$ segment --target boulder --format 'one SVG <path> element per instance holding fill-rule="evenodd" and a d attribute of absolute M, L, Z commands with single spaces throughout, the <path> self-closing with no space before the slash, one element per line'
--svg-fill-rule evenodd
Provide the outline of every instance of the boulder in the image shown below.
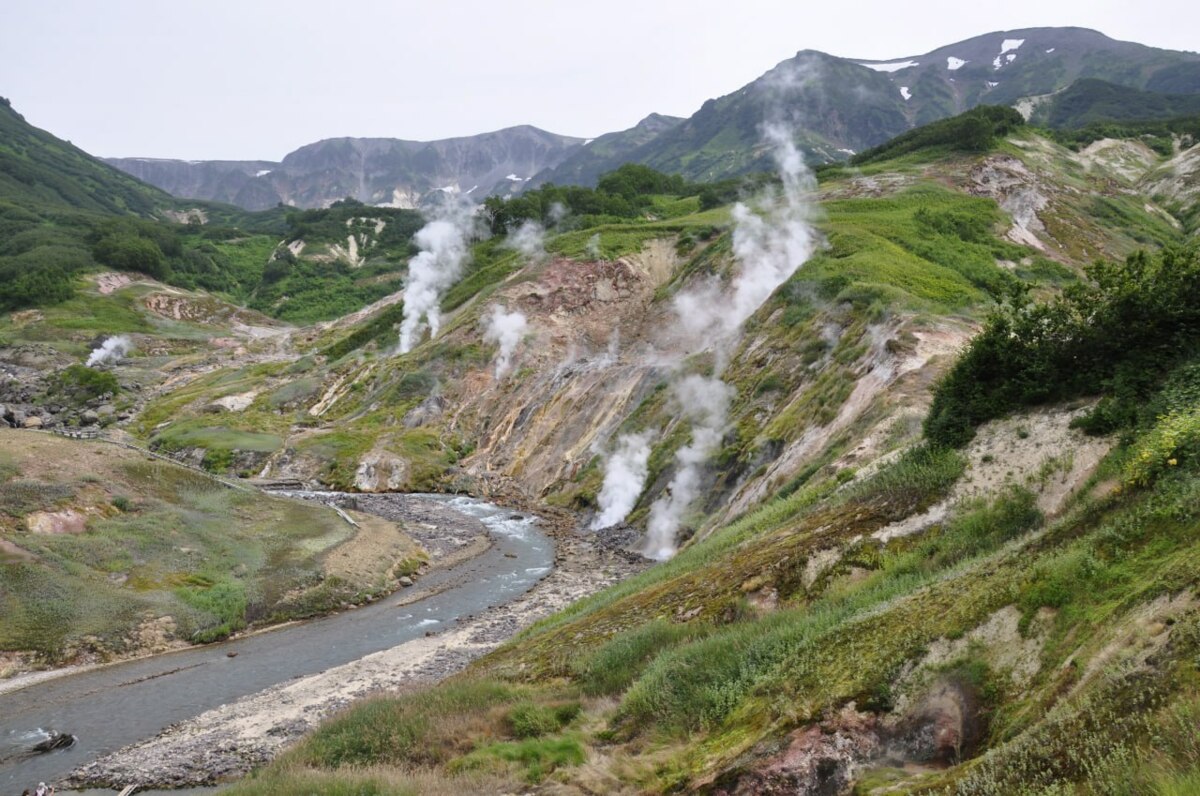
<path fill-rule="evenodd" d="M 43 427 L 44 423 L 41 417 L 35 416 L 28 416 L 23 419 L 22 427 L 28 429 L 39 429 Z"/>
<path fill-rule="evenodd" d="M 112 416 L 115 412 L 115 408 L 110 404 L 103 404 L 95 410 L 97 415 L 102 418 Z"/>
<path fill-rule="evenodd" d="M 99 422 L 99 415 L 95 410 L 87 409 L 81 415 L 82 421 L 86 424 L 94 424 Z"/>

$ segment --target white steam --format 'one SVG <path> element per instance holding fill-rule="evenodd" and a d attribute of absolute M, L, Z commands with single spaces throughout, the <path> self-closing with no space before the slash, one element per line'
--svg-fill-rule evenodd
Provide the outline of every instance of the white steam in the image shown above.
<path fill-rule="evenodd" d="M 598 499 L 601 510 L 591 524 L 592 531 L 620 524 L 633 509 L 642 491 L 648 470 L 648 460 L 651 452 L 649 433 L 623 436 L 607 460 L 604 480 Z"/>
<path fill-rule="evenodd" d="M 519 311 L 509 312 L 498 305 L 494 305 L 488 318 L 483 338 L 488 342 L 497 344 L 499 348 L 496 359 L 496 378 L 503 378 L 511 368 L 514 353 L 523 338 L 528 326 L 526 316 Z"/>
<path fill-rule="evenodd" d="M 128 337 L 122 335 L 109 337 L 96 349 L 91 352 L 86 362 L 86 366 L 92 367 L 123 358 L 134 350 L 134 345 Z"/>
<path fill-rule="evenodd" d="M 810 223 L 810 195 L 816 185 L 785 125 L 764 125 L 764 136 L 772 148 L 782 181 L 782 189 L 764 194 L 753 208 L 739 202 L 734 209 L 733 251 L 740 268 L 728 286 L 713 280 L 678 295 L 673 303 L 678 325 L 687 335 L 687 349 L 715 351 L 715 373 L 710 377 L 691 375 L 674 381 L 673 394 L 684 418 L 692 423 L 692 441 L 676 453 L 677 469 L 665 493 L 651 506 L 645 554 L 660 561 L 669 558 L 676 552 L 676 538 L 687 511 L 701 491 L 704 466 L 720 446 L 728 425 L 728 411 L 735 391 L 719 378 L 735 349 L 743 325 L 810 256 L 818 240 Z M 615 455 L 606 463 L 609 469 L 620 463 Z M 601 512 L 607 515 L 609 507 L 601 500 Z M 617 444 L 620 452 L 624 439 Z"/>
<path fill-rule="evenodd" d="M 586 244 L 586 252 L 592 260 L 598 260 L 602 259 L 602 253 L 600 245 L 600 236 L 598 232 L 590 236 Z"/>
<path fill-rule="evenodd" d="M 678 467 L 665 493 L 651 506 L 645 552 L 648 557 L 665 561 L 676 553 L 675 537 L 688 508 L 699 495 L 704 465 L 719 448 L 726 429 L 729 405 L 735 394 L 735 390 L 718 378 L 690 375 L 673 384 L 674 394 L 684 416 L 693 421 L 692 438 L 690 443 L 676 452 Z"/>
<path fill-rule="evenodd" d="M 440 327 L 439 305 L 442 295 L 457 281 L 470 254 L 469 243 L 473 233 L 474 223 L 469 206 L 450 202 L 437 217 L 431 220 L 415 234 L 414 239 L 422 251 L 409 261 L 408 278 L 404 293 L 403 318 L 400 331 L 400 354 L 411 351 L 427 323 L 432 337 L 436 337 Z"/>
<path fill-rule="evenodd" d="M 515 232 L 509 233 L 504 245 L 519 252 L 528 260 L 535 262 L 542 260 L 547 256 L 544 246 L 545 230 L 541 224 L 533 220 L 525 220 Z"/>
<path fill-rule="evenodd" d="M 680 294 L 675 298 L 675 310 L 690 338 L 701 340 L 716 339 L 728 350 L 743 325 L 788 278 L 809 258 L 816 244 L 816 236 L 811 225 L 810 196 L 815 188 L 815 181 L 794 144 L 787 127 L 777 124 L 764 125 L 764 135 L 772 148 L 782 182 L 782 190 L 763 194 L 754 209 L 740 202 L 734 206 L 732 214 L 736 225 L 733 235 L 733 253 L 741 267 L 728 290 L 713 282 Z"/>

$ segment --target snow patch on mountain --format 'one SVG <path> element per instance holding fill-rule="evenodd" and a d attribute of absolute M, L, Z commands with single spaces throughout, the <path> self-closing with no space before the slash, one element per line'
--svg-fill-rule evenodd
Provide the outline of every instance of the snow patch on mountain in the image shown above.
<path fill-rule="evenodd" d="M 900 93 L 904 100 L 908 100 L 911 99 L 911 93 L 908 86 L 901 86 L 899 89 Z"/>
<path fill-rule="evenodd" d="M 947 69 L 952 71 L 957 70 L 963 66 L 969 61 L 951 56 L 947 58 Z"/>
<path fill-rule="evenodd" d="M 875 71 L 891 73 L 904 69 L 920 65 L 917 61 L 908 60 L 908 61 L 885 63 L 876 64 L 868 63 L 860 63 L 859 65 L 866 67 Z"/>

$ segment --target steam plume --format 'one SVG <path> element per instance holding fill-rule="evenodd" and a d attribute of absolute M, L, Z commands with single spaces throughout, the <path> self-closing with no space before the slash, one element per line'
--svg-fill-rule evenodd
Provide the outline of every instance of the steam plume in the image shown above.
<path fill-rule="evenodd" d="M 650 434 L 624 435 L 606 462 L 605 478 L 597 499 L 600 506 L 600 512 L 594 519 L 590 526 L 593 531 L 615 525 L 623 521 L 634 507 L 642 491 L 647 474 L 647 465 L 650 454 Z"/>
<path fill-rule="evenodd" d="M 494 305 L 488 318 L 484 336 L 485 340 L 500 345 L 496 360 L 496 378 L 503 378 L 510 370 L 513 356 L 527 329 L 527 320 L 525 315 L 518 311 L 509 313 L 499 305 Z"/>
<path fill-rule="evenodd" d="M 508 248 L 514 249 L 520 253 L 527 259 L 535 262 L 546 258 L 546 252 L 544 247 L 545 229 L 541 224 L 533 220 L 525 220 L 516 231 L 509 234 L 504 244 Z"/>
<path fill-rule="evenodd" d="M 125 335 L 109 337 L 96 349 L 91 352 L 86 362 L 86 366 L 91 367 L 120 359 L 128 355 L 134 348 L 132 341 Z"/>
<path fill-rule="evenodd" d="M 436 337 L 440 327 L 439 302 L 445 291 L 457 281 L 470 254 L 469 242 L 473 232 L 473 219 L 469 206 L 456 202 L 448 202 L 436 217 L 419 230 L 413 238 L 422 251 L 410 260 L 404 295 L 403 318 L 400 331 L 400 353 L 411 352 L 427 322 L 432 337 Z"/>
<path fill-rule="evenodd" d="M 762 195 L 755 210 L 739 202 L 734 208 L 733 252 L 740 268 L 728 291 L 713 281 L 676 296 L 674 311 L 690 341 L 702 341 L 702 347 L 712 347 L 716 354 L 716 372 L 713 377 L 689 376 L 674 383 L 674 394 L 684 416 L 693 423 L 691 442 L 676 453 L 678 467 L 666 493 L 650 507 L 646 555 L 661 560 L 672 557 L 676 550 L 675 538 L 688 507 L 699 495 L 703 466 L 720 445 L 727 426 L 728 408 L 735 391 L 719 379 L 731 355 L 743 325 L 810 256 L 817 240 L 811 226 L 808 196 L 815 186 L 787 127 L 777 124 L 764 125 L 764 136 L 772 147 L 782 181 L 782 190 Z"/>
<path fill-rule="evenodd" d="M 816 184 L 793 142 L 788 128 L 780 124 L 766 124 L 763 129 L 765 138 L 772 148 L 782 182 L 782 190 L 762 194 L 754 209 L 739 201 L 731 211 L 736 225 L 733 235 L 733 253 L 741 267 L 727 292 L 714 282 L 680 294 L 675 298 L 675 309 L 683 327 L 693 339 L 717 339 L 728 349 L 744 324 L 783 283 L 809 258 L 816 244 L 816 236 L 811 225 L 810 196 Z"/>
<path fill-rule="evenodd" d="M 598 232 L 588 238 L 586 245 L 586 251 L 589 257 L 593 260 L 598 260 L 602 259 L 602 253 L 600 245 L 600 236 Z"/>
<path fill-rule="evenodd" d="M 673 384 L 673 391 L 684 415 L 693 422 L 691 443 L 676 452 L 678 467 L 664 495 L 651 506 L 645 555 L 660 560 L 669 559 L 676 551 L 675 537 L 688 507 L 698 497 L 703 466 L 719 447 L 726 429 L 728 410 L 735 391 L 718 378 L 690 375 Z"/>

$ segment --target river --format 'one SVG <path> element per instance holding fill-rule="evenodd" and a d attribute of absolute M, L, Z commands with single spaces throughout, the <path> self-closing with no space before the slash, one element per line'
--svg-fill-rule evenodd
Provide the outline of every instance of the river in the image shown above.
<path fill-rule="evenodd" d="M 427 496 L 484 522 L 494 543 L 487 552 L 464 563 L 425 575 L 415 588 L 440 590 L 418 601 L 398 606 L 399 595 L 358 609 L 220 643 L 82 671 L 0 695 L 0 795 L 17 794 L 43 780 L 49 782 L 63 778 L 76 767 L 130 744 L 153 736 L 170 725 L 285 681 L 310 675 L 449 627 L 462 618 L 509 601 L 529 590 L 554 567 L 554 543 L 536 527 L 535 518 L 465 497 Z M 75 734 L 79 741 L 70 749 L 30 758 L 14 757 L 49 728 Z"/>

